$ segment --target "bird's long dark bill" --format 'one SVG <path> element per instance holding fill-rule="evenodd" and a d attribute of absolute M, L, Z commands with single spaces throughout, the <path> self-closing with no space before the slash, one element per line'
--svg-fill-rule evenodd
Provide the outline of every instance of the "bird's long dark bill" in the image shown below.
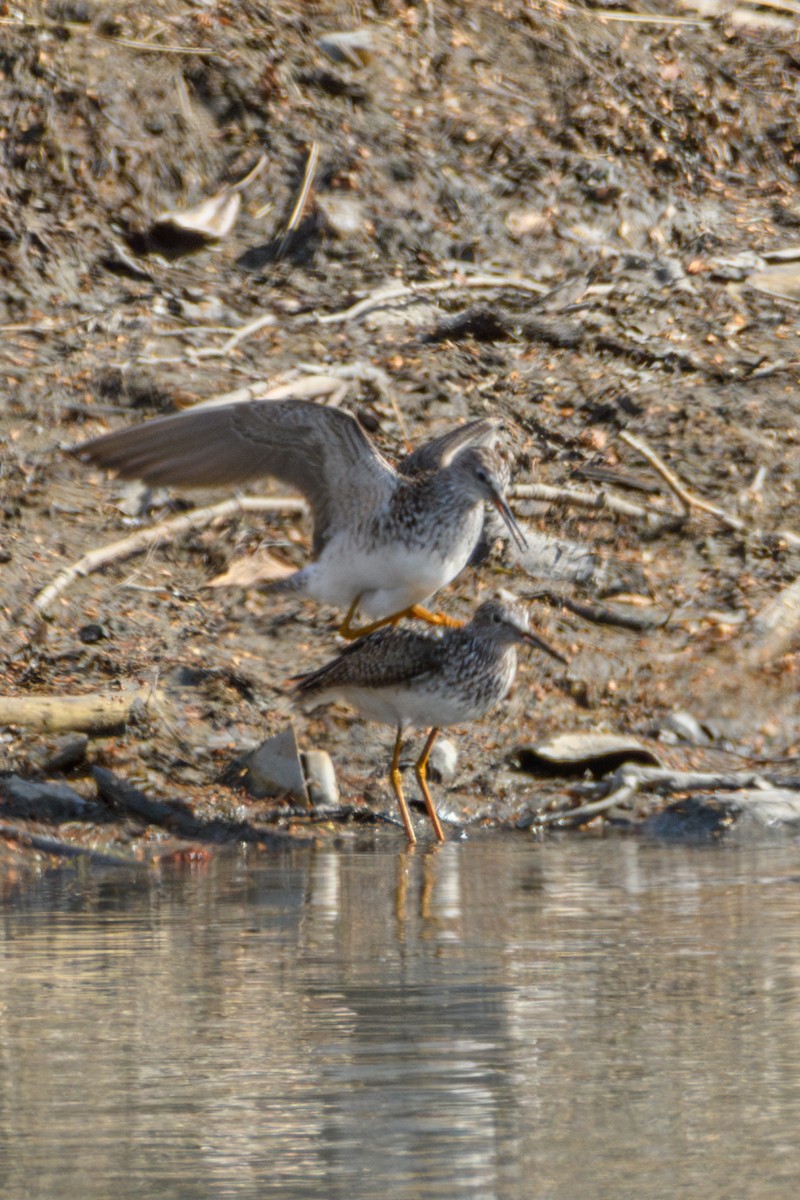
<path fill-rule="evenodd" d="M 558 650 L 539 635 L 531 631 L 527 631 L 520 636 L 526 643 L 543 651 L 556 659 L 567 666 L 570 660 L 562 652 Z"/>
<path fill-rule="evenodd" d="M 519 549 L 523 550 L 527 549 L 528 544 L 526 539 L 509 506 L 504 498 L 497 496 L 493 503 L 503 519 Z"/>

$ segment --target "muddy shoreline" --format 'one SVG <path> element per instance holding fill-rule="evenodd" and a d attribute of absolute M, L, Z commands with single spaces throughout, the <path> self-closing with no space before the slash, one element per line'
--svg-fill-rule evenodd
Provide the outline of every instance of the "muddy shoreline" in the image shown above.
<path fill-rule="evenodd" d="M 329 35 L 354 30 L 351 4 L 128 5 L 54 2 L 0 24 L 2 159 L 0 369 L 2 699 L 155 694 L 110 729 L 48 732 L 12 718 L 0 730 L 0 841 L 10 862 L 49 860 L 30 838 L 146 860 L 251 836 L 360 837 L 392 814 L 386 733 L 335 710 L 303 717 L 287 701 L 286 679 L 335 653 L 337 613 L 235 586 L 209 586 L 233 565 L 267 549 L 291 564 L 308 557 L 308 524 L 298 511 L 239 511 L 193 526 L 71 581 L 37 614 L 34 598 L 85 555 L 228 498 L 217 493 L 147 495 L 84 467 L 63 451 L 98 433 L 243 387 L 311 388 L 356 412 L 390 457 L 472 416 L 505 418 L 514 510 L 539 542 L 523 565 L 505 544 L 438 598 L 447 611 L 465 617 L 498 586 L 530 598 L 537 623 L 572 654 L 568 670 L 527 659 L 510 698 L 489 721 L 455 732 L 456 775 L 435 787 L 450 828 L 532 828 L 531 813 L 590 800 L 580 771 L 520 773 L 520 752 L 559 734 L 623 736 L 672 770 L 759 774 L 793 787 L 800 739 L 796 603 L 800 532 L 797 286 L 797 20 L 754 8 L 708 19 L 687 8 L 653 13 L 652 23 L 619 20 L 616 11 L 519 4 L 420 6 L 381 2 L 361 11 L 361 41 L 324 44 Z M 301 746 L 331 753 L 342 799 L 340 813 L 306 815 L 290 800 L 253 798 L 230 786 L 231 763 L 293 720 Z M 267 165 L 245 188 L 230 232 L 192 251 L 157 218 L 184 214 L 244 178 L 263 155 Z M 628 806 L 588 818 L 579 828 L 629 828 L 693 794 L 639 786 Z M 14 800 L 9 779 L 73 791 L 86 807 L 42 792 Z M 124 790 L 172 807 L 161 822 L 125 808 Z M 283 495 L 273 484 L 248 494 Z"/>

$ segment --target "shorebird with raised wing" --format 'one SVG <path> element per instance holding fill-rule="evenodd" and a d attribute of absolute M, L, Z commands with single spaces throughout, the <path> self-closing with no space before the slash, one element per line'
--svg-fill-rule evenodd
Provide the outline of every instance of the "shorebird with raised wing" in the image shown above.
<path fill-rule="evenodd" d="M 79 458 L 149 484 L 185 487 L 231 487 L 272 475 L 304 494 L 313 515 L 313 561 L 283 580 L 265 585 L 269 592 L 294 592 L 348 611 L 340 631 L 344 637 L 358 638 L 408 615 L 445 625 L 459 624 L 424 607 L 428 600 L 462 571 L 481 537 L 487 503 L 500 513 L 512 537 L 523 548 L 526 541 L 504 497 L 509 472 L 495 446 L 502 423 L 489 417 L 469 422 L 420 447 L 394 468 L 380 453 L 354 416 L 304 399 L 204 404 L 99 437 L 74 449 Z M 358 613 L 369 622 L 358 628 Z"/>

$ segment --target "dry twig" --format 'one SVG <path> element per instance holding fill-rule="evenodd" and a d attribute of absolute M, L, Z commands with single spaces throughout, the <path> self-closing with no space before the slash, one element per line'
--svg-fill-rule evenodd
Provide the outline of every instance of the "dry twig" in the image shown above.
<path fill-rule="evenodd" d="M 541 296 L 548 290 L 537 282 L 523 277 L 487 274 L 482 274 L 455 279 L 421 282 L 410 285 L 392 285 L 378 289 L 347 309 L 317 317 L 319 324 L 326 324 L 353 320 L 374 309 L 388 306 L 396 301 L 413 300 L 424 294 L 474 288 L 483 290 L 502 289 L 516 290 Z"/>
<path fill-rule="evenodd" d="M 209 359 L 228 357 L 239 344 L 264 328 L 275 325 L 278 321 L 273 313 L 263 313 L 232 333 L 225 327 L 195 327 L 164 331 L 157 331 L 157 336 L 182 336 L 195 333 L 212 334 L 223 332 L 229 335 L 221 345 L 196 348 L 192 346 L 186 347 L 185 353 L 181 355 L 151 357 L 140 359 L 154 365 L 169 365 L 188 361 L 194 364 Z"/>
<path fill-rule="evenodd" d="M 681 26 L 699 26 L 709 24 L 708 19 L 701 16 L 687 17 L 638 12 L 626 10 L 616 11 L 591 7 L 584 8 L 565 3 L 561 0 L 557 0 L 555 6 L 559 13 L 568 13 L 598 20 L 602 23 L 611 22 L 635 23 L 653 25 L 658 27 Z"/>
<path fill-rule="evenodd" d="M 277 252 L 278 260 L 282 257 L 291 236 L 297 228 L 302 218 L 310 194 L 319 157 L 320 149 L 319 143 L 314 141 L 310 147 L 300 191 Z"/>
<path fill-rule="evenodd" d="M 134 711 L 163 705 L 163 695 L 149 687 L 138 687 L 121 692 L 109 693 L 95 693 L 73 696 L 51 695 L 0 696 L 0 726 L 23 726 L 47 733 L 69 731 L 98 733 L 123 726 Z"/>
<path fill-rule="evenodd" d="M 128 537 L 92 551 L 58 574 L 55 579 L 38 593 L 30 605 L 36 617 L 46 616 L 54 602 L 71 584 L 113 562 L 123 560 L 174 539 L 187 531 L 205 527 L 213 521 L 226 519 L 242 512 L 304 513 L 309 510 L 305 501 L 290 497 L 268 498 L 238 497 L 218 504 L 195 510 L 142 530 Z"/>
<path fill-rule="evenodd" d="M 748 525 L 746 521 L 697 496 L 687 488 L 682 483 L 657 454 L 644 440 L 624 430 L 619 435 L 622 441 L 638 452 L 664 480 L 687 514 L 692 508 L 716 517 L 726 527 L 739 532 L 746 532 L 758 537 L 770 536 L 784 541 L 792 548 L 800 548 L 800 535 L 788 530 L 781 530 L 769 535 Z"/>
<path fill-rule="evenodd" d="M 674 522 L 678 515 L 666 509 L 656 506 L 635 504 L 605 492 L 592 492 L 575 489 L 554 487 L 543 484 L 521 484 L 512 486 L 509 490 L 509 497 L 513 499 L 526 499 L 573 504 L 578 506 L 604 510 L 626 516 L 644 519 L 649 521 Z"/>

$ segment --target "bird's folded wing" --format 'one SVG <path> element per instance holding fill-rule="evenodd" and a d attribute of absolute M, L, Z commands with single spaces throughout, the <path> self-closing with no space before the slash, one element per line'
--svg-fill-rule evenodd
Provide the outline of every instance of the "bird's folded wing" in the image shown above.
<path fill-rule="evenodd" d="M 442 656 L 442 643 L 437 637 L 419 635 L 411 630 L 384 629 L 350 645 L 336 658 L 317 670 L 301 677 L 297 682 L 296 689 L 301 695 L 310 695 L 340 688 L 372 688 L 401 685 L 420 680 L 439 669 Z"/>

